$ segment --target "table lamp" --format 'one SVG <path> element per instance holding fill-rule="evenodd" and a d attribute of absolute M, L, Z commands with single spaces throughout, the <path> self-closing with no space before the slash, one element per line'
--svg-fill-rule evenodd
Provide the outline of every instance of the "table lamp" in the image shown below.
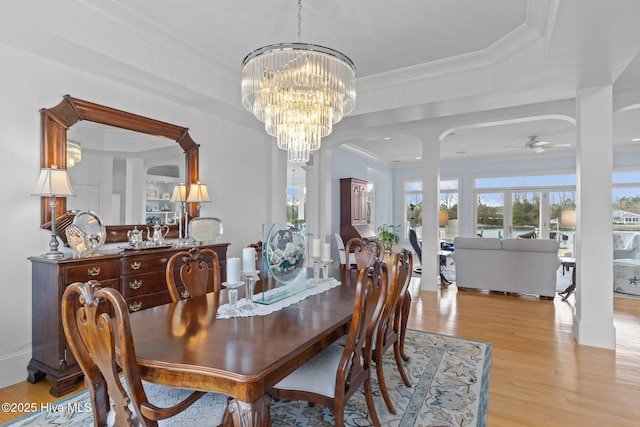
<path fill-rule="evenodd" d="M 439 225 L 440 227 L 444 227 L 449 224 L 448 223 L 449 218 L 448 217 L 448 211 L 446 210 L 440 210 L 439 213 Z"/>
<path fill-rule="evenodd" d="M 56 259 L 63 258 L 64 254 L 58 250 L 58 243 L 56 231 L 56 208 L 58 204 L 57 197 L 75 196 L 70 183 L 68 174 L 66 170 L 57 169 L 57 165 L 53 165 L 49 168 L 42 168 L 38 180 L 34 189 L 32 195 L 44 197 L 50 197 L 51 217 L 51 239 L 49 244 L 50 250 L 41 256 L 50 259 Z"/>
<path fill-rule="evenodd" d="M 197 203 L 196 207 L 199 215 L 200 203 L 205 202 L 209 202 L 211 201 L 208 194 L 207 185 L 203 184 L 199 182 L 193 183 L 190 186 L 189 193 L 187 198 L 186 203 Z"/>
<path fill-rule="evenodd" d="M 561 225 L 565 227 L 576 228 L 576 210 L 561 210 Z M 575 231 L 572 240 L 572 256 L 575 257 L 574 249 Z M 560 235 L 558 232 L 558 236 L 560 239 Z"/>
<path fill-rule="evenodd" d="M 206 184 L 203 184 L 198 181 L 198 182 L 190 184 L 188 196 L 185 203 L 197 203 L 196 208 L 199 217 L 200 209 L 200 203 L 205 202 L 209 202 L 211 201 L 209 197 L 207 188 Z M 188 221 L 186 224 L 188 225 Z"/>

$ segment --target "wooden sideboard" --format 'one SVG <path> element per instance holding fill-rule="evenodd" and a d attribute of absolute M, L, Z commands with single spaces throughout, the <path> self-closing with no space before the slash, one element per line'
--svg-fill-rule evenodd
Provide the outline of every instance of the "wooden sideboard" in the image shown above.
<path fill-rule="evenodd" d="M 27 368 L 29 382 L 35 383 L 46 377 L 52 384 L 50 393 L 56 397 L 75 390 L 75 383 L 82 373 L 80 368 L 67 346 L 61 319 L 61 298 L 67 285 L 74 282 L 99 281 L 101 285 L 118 289 L 125 298 L 130 311 L 142 310 L 171 302 L 171 298 L 166 285 L 165 274 L 166 264 L 171 256 L 184 248 L 165 248 L 134 251 L 107 251 L 96 256 L 85 258 L 74 258 L 70 256 L 57 260 L 34 257 L 29 258 L 32 264 L 32 358 Z M 226 256 L 228 243 L 198 246 L 214 250 L 219 258 L 220 278 L 225 282 L 226 270 Z"/>

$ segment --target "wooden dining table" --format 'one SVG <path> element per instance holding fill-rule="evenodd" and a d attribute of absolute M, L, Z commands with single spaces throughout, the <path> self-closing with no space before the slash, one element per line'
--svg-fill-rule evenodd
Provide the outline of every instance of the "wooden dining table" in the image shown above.
<path fill-rule="evenodd" d="M 230 396 L 229 410 L 233 414 L 234 426 L 264 426 L 270 424 L 270 398 L 267 393 L 275 384 L 303 364 L 346 332 L 352 316 L 357 278 L 355 269 L 336 269 L 331 271 L 333 277 L 341 281 L 341 285 L 318 294 L 267 315 L 224 319 L 215 319 L 218 306 L 227 302 L 226 290 L 184 300 L 129 314 L 137 360 L 142 378 L 148 381 L 177 387 L 222 393 Z M 273 287 L 275 282 L 271 279 L 265 281 L 266 287 Z"/>

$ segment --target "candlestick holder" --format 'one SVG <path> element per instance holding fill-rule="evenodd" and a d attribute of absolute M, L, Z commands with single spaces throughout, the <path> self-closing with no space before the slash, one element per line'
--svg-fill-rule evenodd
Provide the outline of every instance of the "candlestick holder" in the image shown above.
<path fill-rule="evenodd" d="M 243 271 L 242 274 L 244 276 L 245 292 L 245 303 L 240 308 L 243 310 L 252 310 L 257 307 L 253 301 L 253 296 L 255 284 L 259 274 L 258 269 L 253 271 Z"/>
<path fill-rule="evenodd" d="M 220 309 L 220 313 L 224 315 L 234 316 L 240 314 L 240 312 L 237 306 L 238 296 L 238 292 L 237 288 L 245 284 L 241 282 L 234 284 L 225 282 L 222 285 L 227 288 L 228 304 L 226 307 Z"/>
<path fill-rule="evenodd" d="M 320 273 L 320 258 L 316 256 L 314 256 L 313 258 L 312 256 L 314 275 L 314 279 L 319 279 Z"/>
<path fill-rule="evenodd" d="M 327 279 L 329 278 L 328 275 L 329 265 L 334 261 L 332 260 L 322 260 L 320 263 L 322 271 L 322 274 L 323 278 Z"/>

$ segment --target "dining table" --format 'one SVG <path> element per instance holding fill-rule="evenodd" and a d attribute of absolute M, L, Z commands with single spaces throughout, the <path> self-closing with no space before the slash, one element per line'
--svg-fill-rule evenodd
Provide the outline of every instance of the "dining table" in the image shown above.
<path fill-rule="evenodd" d="M 217 318 L 218 307 L 227 302 L 226 289 L 136 312 L 130 314 L 131 329 L 141 378 L 147 381 L 177 387 L 225 394 L 229 396 L 229 409 L 235 426 L 270 426 L 270 397 L 267 392 L 277 383 L 347 332 L 353 312 L 357 275 L 356 269 L 331 269 L 329 275 L 340 281 L 340 285 L 311 296 L 266 315 L 225 318 Z M 262 279 L 265 289 L 280 286 L 271 278 Z"/>

